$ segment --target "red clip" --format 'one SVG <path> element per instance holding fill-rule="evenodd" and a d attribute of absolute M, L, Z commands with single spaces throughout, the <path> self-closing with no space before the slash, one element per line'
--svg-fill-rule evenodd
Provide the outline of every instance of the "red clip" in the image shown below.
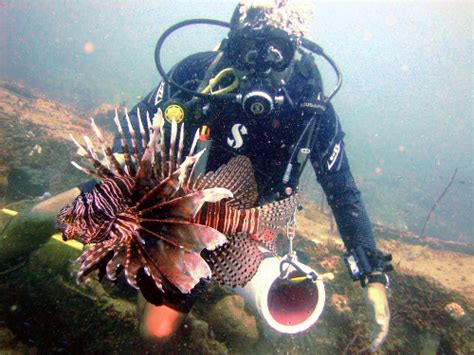
<path fill-rule="evenodd" d="M 208 126 L 207 125 L 203 125 L 201 128 L 199 139 L 201 141 L 207 141 L 209 139 L 210 135 L 210 130 Z"/>

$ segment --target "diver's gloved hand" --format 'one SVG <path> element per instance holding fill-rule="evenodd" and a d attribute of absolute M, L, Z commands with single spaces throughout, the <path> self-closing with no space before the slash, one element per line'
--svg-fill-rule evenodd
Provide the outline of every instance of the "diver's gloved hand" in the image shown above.
<path fill-rule="evenodd" d="M 390 314 L 385 284 L 378 282 L 369 283 L 369 284 L 363 289 L 367 305 L 371 313 L 371 317 L 375 324 L 370 337 L 371 344 L 365 349 L 360 352 L 368 352 L 366 351 L 376 352 L 383 344 L 389 332 Z"/>

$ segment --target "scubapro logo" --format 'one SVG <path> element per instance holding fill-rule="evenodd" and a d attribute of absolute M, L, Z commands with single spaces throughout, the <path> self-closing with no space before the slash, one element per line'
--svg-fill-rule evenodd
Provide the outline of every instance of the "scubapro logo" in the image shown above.
<path fill-rule="evenodd" d="M 237 149 L 241 148 L 244 142 L 242 136 L 248 134 L 247 128 L 244 125 L 240 124 L 236 124 L 232 127 L 231 131 L 233 138 L 227 138 L 227 142 L 229 146 L 235 149 Z"/>

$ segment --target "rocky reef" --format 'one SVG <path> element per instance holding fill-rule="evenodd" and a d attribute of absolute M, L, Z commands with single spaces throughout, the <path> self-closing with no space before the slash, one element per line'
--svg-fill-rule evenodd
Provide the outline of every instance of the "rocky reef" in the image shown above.
<path fill-rule="evenodd" d="M 327 304 L 320 319 L 310 330 L 294 335 L 280 334 L 270 329 L 253 309 L 249 309 L 241 298 L 213 284 L 195 306 L 183 326 L 166 346 L 162 347 L 139 338 L 135 291 L 121 284 L 99 283 L 96 275 L 78 287 L 74 281 L 74 266 L 71 262 L 80 251 L 54 238 L 32 255 L 29 262 L 22 268 L 2 277 L 0 284 L 0 333 L 3 337 L 0 352 L 7 349 L 22 352 L 26 349 L 43 352 L 64 351 L 95 353 L 168 352 L 217 354 L 270 353 L 313 354 L 352 353 L 366 345 L 371 326 L 360 288 L 351 282 L 339 257 L 343 251 L 340 245 L 326 242 L 317 244 L 299 235 L 295 246 L 307 259 L 307 263 L 322 274 L 331 273 L 334 277 L 326 280 Z M 392 315 L 391 333 L 381 353 L 420 353 L 428 350 L 446 354 L 457 353 L 472 353 L 474 349 L 473 316 L 472 305 L 461 295 L 447 289 L 432 279 L 399 269 L 391 275 L 392 282 L 390 300 Z"/>
<path fill-rule="evenodd" d="M 69 137 L 70 133 L 80 136 L 88 131 L 88 123 L 85 116 L 68 107 L 46 98 L 40 94 L 18 83 L 0 81 L 0 202 L 30 199 L 40 197 L 47 192 L 54 194 L 70 188 L 85 178 L 71 166 L 70 161 L 74 150 Z"/>

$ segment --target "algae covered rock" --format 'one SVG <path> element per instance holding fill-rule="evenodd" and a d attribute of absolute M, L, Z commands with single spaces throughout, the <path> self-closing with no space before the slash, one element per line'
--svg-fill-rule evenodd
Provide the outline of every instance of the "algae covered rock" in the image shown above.
<path fill-rule="evenodd" d="M 208 323 L 191 315 L 189 315 L 183 327 L 183 333 L 187 333 L 187 336 L 180 339 L 179 334 L 176 338 L 180 344 L 174 349 L 179 350 L 184 350 L 184 348 L 196 351 L 198 348 L 202 354 L 227 354 L 228 350 L 224 344 L 213 338 L 212 338 Z"/>
<path fill-rule="evenodd" d="M 217 338 L 230 343 L 233 347 L 249 346 L 258 341 L 259 337 L 256 320 L 254 316 L 248 314 L 245 309 L 245 303 L 242 297 L 235 295 L 231 295 L 225 297 L 216 303 L 212 308 L 209 315 L 209 323 L 212 330 L 216 335 Z"/>
<path fill-rule="evenodd" d="M 0 81 L 0 170 L 2 178 L 0 178 L 0 200 L 12 201 L 37 197 L 48 191 L 54 194 L 69 189 L 84 180 L 84 176 L 70 165 L 70 161 L 75 149 L 70 142 L 69 133 L 81 136 L 88 131 L 88 120 L 72 108 L 61 105 L 17 83 Z"/>
<path fill-rule="evenodd" d="M 69 189 L 82 182 L 87 178 L 70 164 L 76 149 L 70 139 L 70 134 L 79 137 L 91 133 L 89 116 L 78 111 L 74 108 L 49 99 L 40 93 L 16 82 L 0 81 L 0 202 L 8 202 L 34 198 L 42 195 L 47 191 L 53 195 Z M 103 129 L 107 141 L 111 141 L 113 135 L 108 131 L 112 126 L 113 104 L 103 104 L 92 112 L 93 117 L 97 116 Z"/>
<path fill-rule="evenodd" d="M 11 330 L 5 327 L 0 327 L 0 349 L 3 349 L 8 347 L 12 343 L 14 339 L 14 335 Z"/>

